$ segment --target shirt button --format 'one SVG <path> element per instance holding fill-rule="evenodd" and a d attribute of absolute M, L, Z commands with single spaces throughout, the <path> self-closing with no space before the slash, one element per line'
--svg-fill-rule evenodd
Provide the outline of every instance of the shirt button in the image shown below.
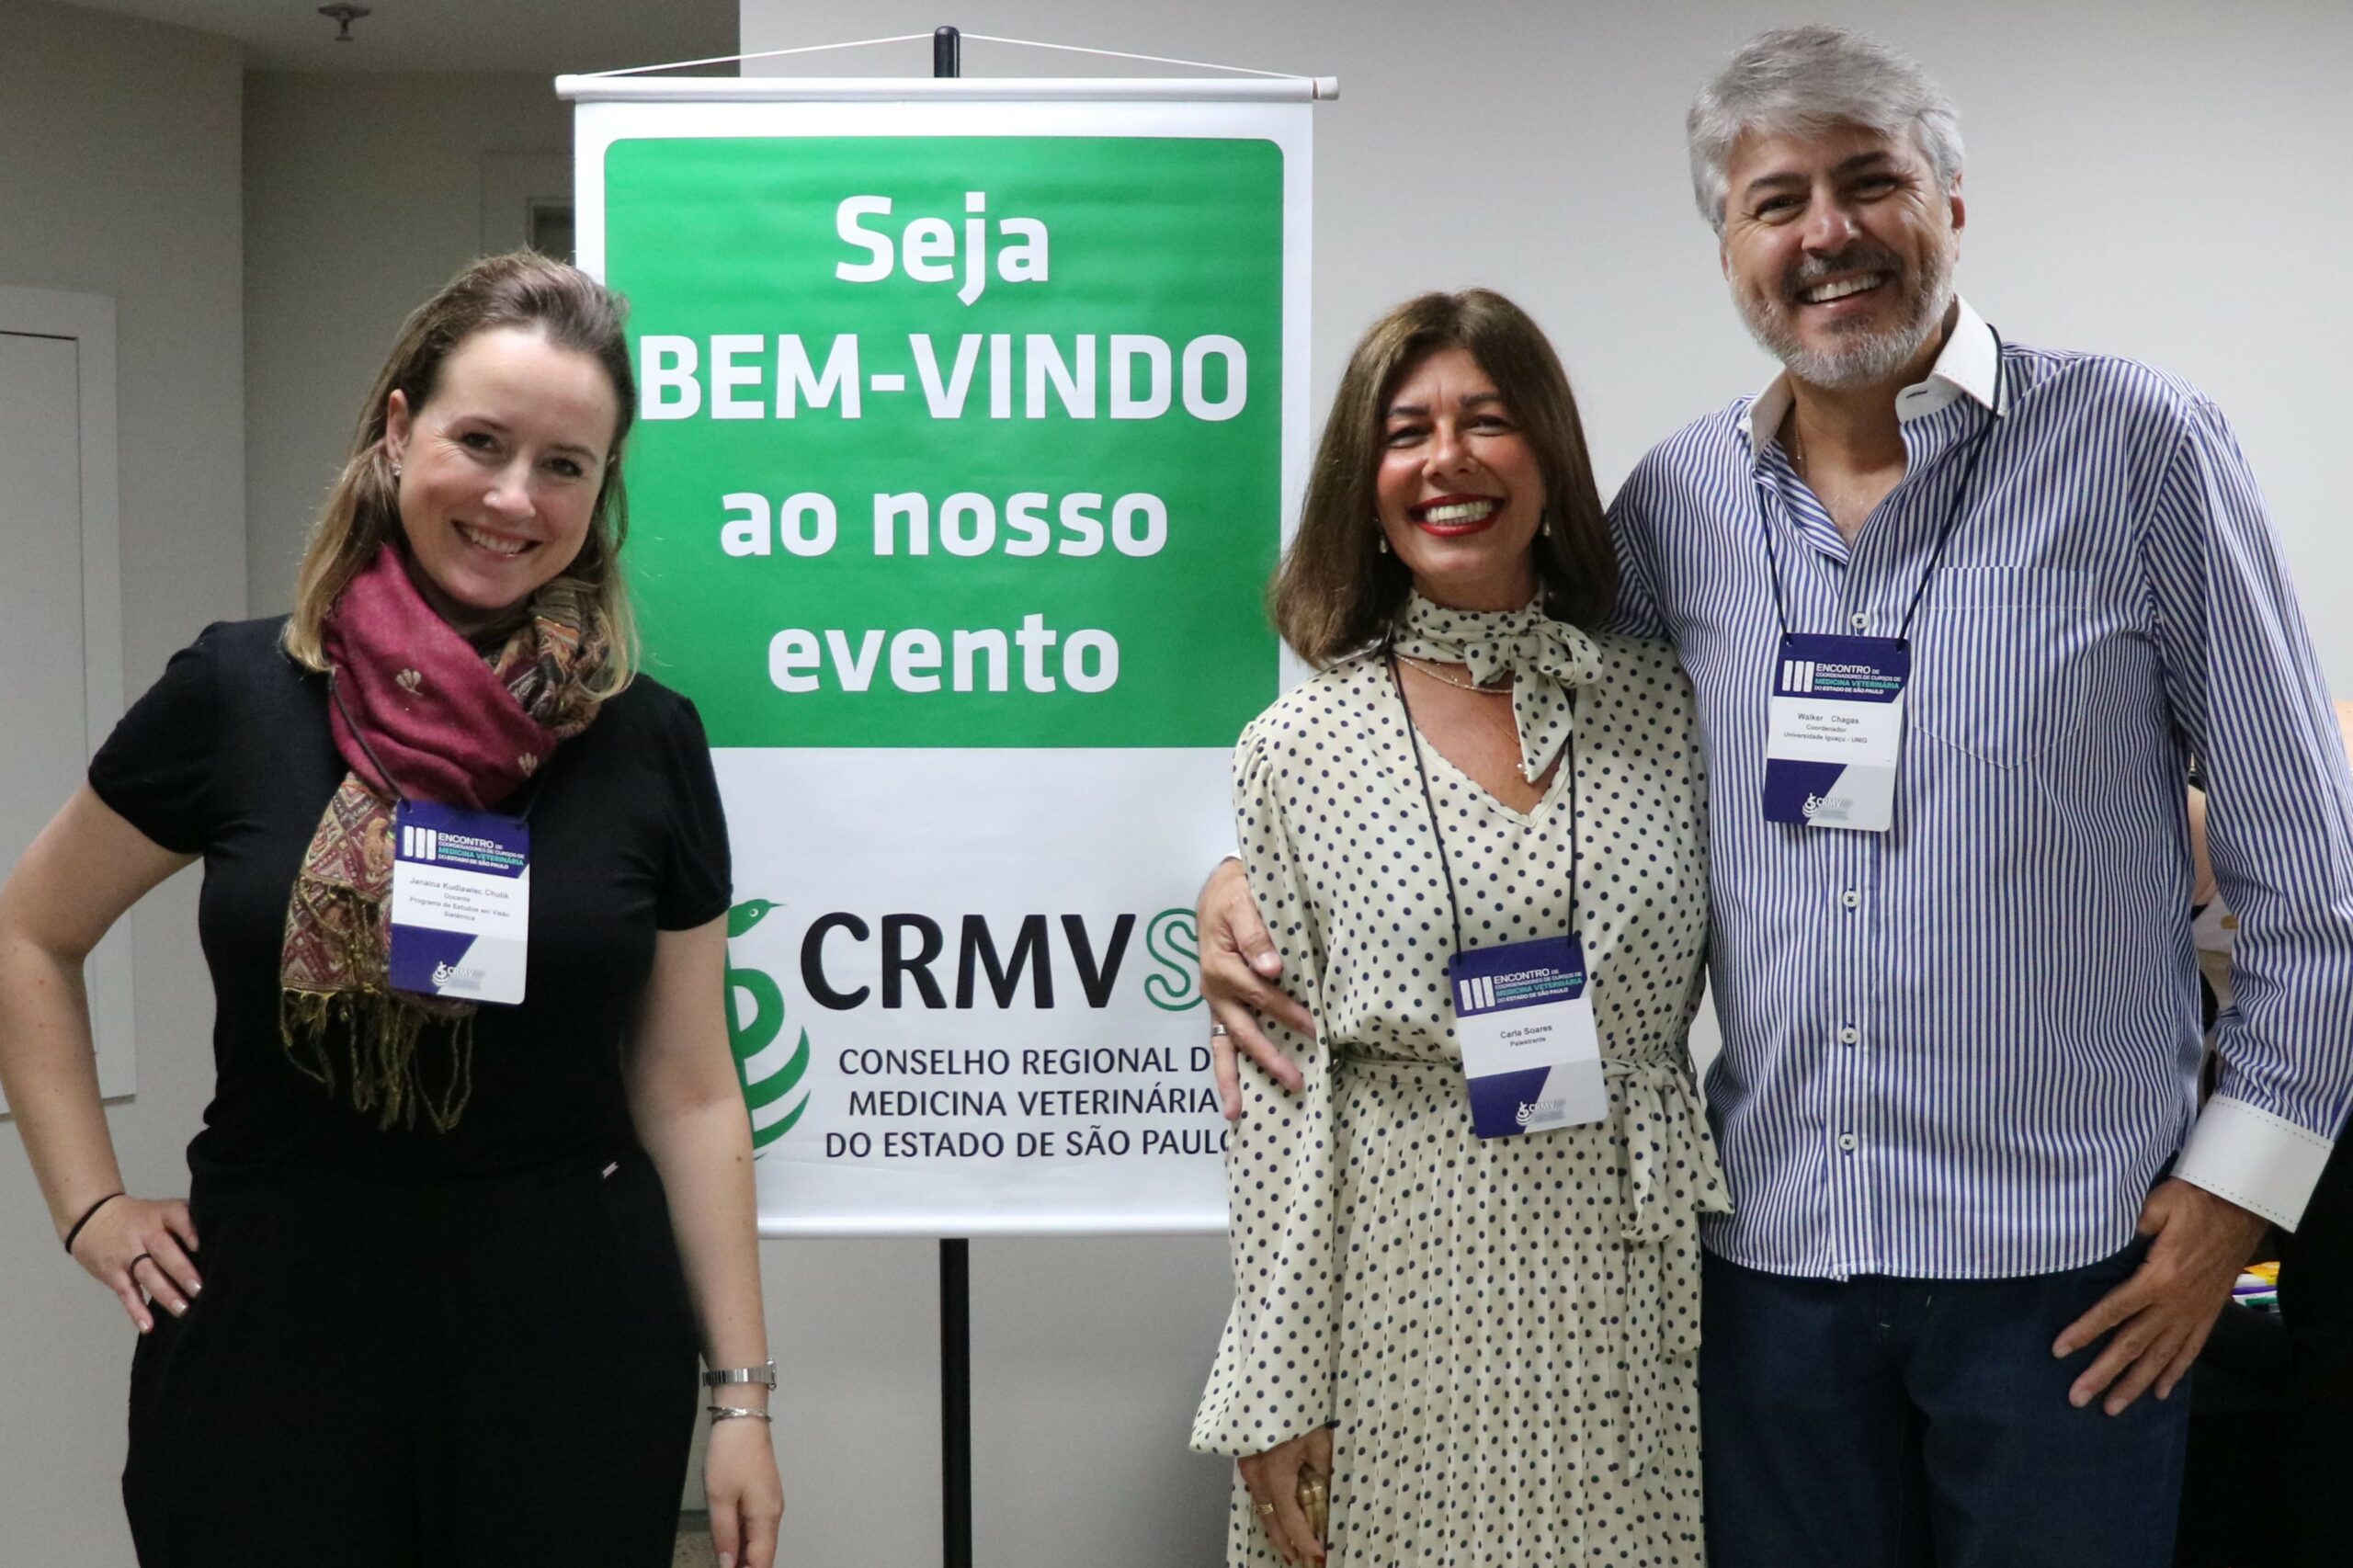
<path fill-rule="evenodd" d="M 1859 906 L 1860 895 L 1858 891 L 1849 889 L 1840 894 L 1840 903 L 1846 909 L 1852 910 Z"/>
<path fill-rule="evenodd" d="M 1867 612 L 1857 611 L 1850 615 L 1849 619 L 1851 627 L 1858 631 L 1865 630 L 1869 625 L 1870 618 Z"/>
<path fill-rule="evenodd" d="M 1853 1026 L 1841 1027 L 1838 1032 L 1838 1039 L 1842 1044 L 1852 1045 L 1858 1042 L 1859 1037 L 1859 1030 Z"/>
<path fill-rule="evenodd" d="M 1854 1133 L 1841 1133 L 1837 1141 L 1838 1146 L 1842 1152 L 1851 1153 L 1857 1148 L 1858 1141 Z"/>

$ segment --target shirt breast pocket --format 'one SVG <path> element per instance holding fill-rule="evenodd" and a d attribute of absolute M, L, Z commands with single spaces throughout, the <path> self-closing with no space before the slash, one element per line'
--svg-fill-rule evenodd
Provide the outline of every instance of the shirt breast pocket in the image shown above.
<path fill-rule="evenodd" d="M 1921 608 L 1913 639 L 1912 726 L 1921 736 L 1997 767 L 2019 767 L 2062 743 L 2082 724 L 2089 654 L 2101 633 L 2097 585 L 2090 573 L 2066 567 L 1944 569 Z"/>

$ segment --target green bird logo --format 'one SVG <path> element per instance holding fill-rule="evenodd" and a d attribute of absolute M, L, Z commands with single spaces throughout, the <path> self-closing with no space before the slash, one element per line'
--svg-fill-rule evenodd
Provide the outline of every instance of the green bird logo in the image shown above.
<path fill-rule="evenodd" d="M 790 1045 L 781 1038 L 786 1021 L 784 997 L 775 979 L 761 970 L 733 965 L 732 948 L 725 973 L 728 1023 L 731 1045 L 750 1119 L 756 1158 L 790 1132 L 808 1108 L 808 1094 L 793 1096 L 806 1073 L 812 1048 L 804 1028 Z M 748 932 L 780 904 L 763 899 L 752 899 L 733 906 L 727 918 L 730 942 Z"/>

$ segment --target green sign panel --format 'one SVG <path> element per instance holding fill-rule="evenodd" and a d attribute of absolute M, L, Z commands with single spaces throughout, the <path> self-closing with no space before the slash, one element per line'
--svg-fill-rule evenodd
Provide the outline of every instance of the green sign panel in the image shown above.
<path fill-rule="evenodd" d="M 631 569 L 654 670 L 695 696 L 717 747 L 1224 747 L 1277 689 L 1277 649 L 1260 607 L 1280 516 L 1283 157 L 1273 142 L 1226 138 L 843 136 L 622 140 L 607 153 L 606 278 L 630 298 L 641 410 L 631 459 Z"/>

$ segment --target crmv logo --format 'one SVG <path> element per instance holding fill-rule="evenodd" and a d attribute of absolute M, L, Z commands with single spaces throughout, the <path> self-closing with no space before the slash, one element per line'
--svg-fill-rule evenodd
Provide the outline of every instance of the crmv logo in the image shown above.
<path fill-rule="evenodd" d="M 1821 795 L 1809 793 L 1802 807 L 1802 814 L 1808 818 L 1812 818 L 1828 803 Z"/>
<path fill-rule="evenodd" d="M 1197 925 L 1193 910 L 1172 907 L 1155 914 L 1146 926 L 1146 949 L 1155 966 L 1143 982 L 1144 995 L 1156 1007 L 1171 1012 L 1184 1011 L 1200 1004 Z"/>
<path fill-rule="evenodd" d="M 750 1119 L 756 1159 L 791 1130 L 808 1108 L 808 1094 L 793 1095 L 806 1074 L 812 1049 L 805 1028 L 790 1043 L 782 1037 L 786 1011 L 782 993 L 776 981 L 763 970 L 734 967 L 732 960 L 725 971 L 727 1016 L 731 1045 Z M 756 898 L 735 905 L 728 915 L 728 938 L 744 937 L 779 904 Z M 751 1005 L 747 1017 L 740 1004 L 747 997 Z"/>
<path fill-rule="evenodd" d="M 1540 1117 L 1556 1114 L 1562 1109 L 1563 1102 L 1558 1099 L 1531 1102 L 1520 1102 L 1516 1112 L 1516 1122 L 1524 1129 Z"/>
<path fill-rule="evenodd" d="M 844 909 L 823 914 L 807 926 L 801 943 L 801 981 L 806 995 L 823 1008 L 844 1012 L 873 1006 L 885 1010 L 1008 1010 L 1023 1003 L 1036 1009 L 1112 1006 L 1123 974 L 1134 974 L 1137 928 L 1142 928 L 1143 995 L 1156 1008 L 1177 1013 L 1201 1005 L 1195 924 L 1191 910 L 1165 909 L 1146 920 L 1132 913 L 1118 914 L 1106 923 L 1074 913 L 991 917 L 978 914 L 941 916 L 906 911 L 883 914 L 875 921 Z"/>

